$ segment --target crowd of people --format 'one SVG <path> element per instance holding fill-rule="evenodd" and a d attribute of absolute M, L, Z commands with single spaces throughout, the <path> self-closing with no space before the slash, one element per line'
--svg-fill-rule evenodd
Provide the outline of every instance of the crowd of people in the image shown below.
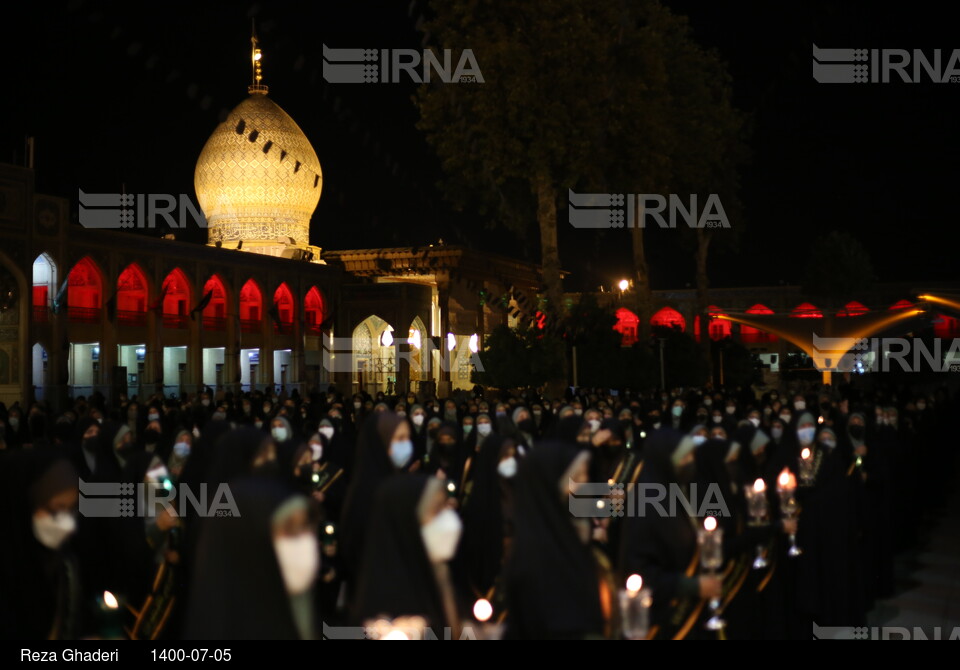
<path fill-rule="evenodd" d="M 893 595 L 895 554 L 916 544 L 925 519 L 935 513 L 955 475 L 952 427 L 958 398 L 945 391 L 815 387 L 798 390 L 741 388 L 656 390 L 570 389 L 563 398 L 548 398 L 537 392 L 492 394 L 479 387 L 450 397 L 343 395 L 334 388 L 312 394 L 204 392 L 179 398 L 77 398 L 59 415 L 43 404 L 0 406 L 0 492 L 6 512 L 0 520 L 0 632 L 11 639 L 70 639 L 117 636 L 145 639 L 317 639 L 391 622 L 418 621 L 424 635 L 442 639 L 492 636 L 523 639 L 620 638 L 627 634 L 619 602 L 628 577 L 638 575 L 650 593 L 648 638 L 810 639 L 812 626 L 862 626 L 875 601 Z M 705 520 L 694 505 L 671 506 L 669 513 L 639 512 L 623 500 L 658 485 L 690 494 L 712 488 L 721 504 L 712 515 L 722 533 L 722 566 L 704 571 L 700 543 Z M 570 498 L 587 482 L 609 484 L 598 514 L 574 514 Z M 796 479 L 795 508 L 781 509 L 785 473 Z M 751 491 L 766 498 L 764 515 L 747 505 Z M 726 623 L 718 630 L 705 624 L 715 614 Z"/>

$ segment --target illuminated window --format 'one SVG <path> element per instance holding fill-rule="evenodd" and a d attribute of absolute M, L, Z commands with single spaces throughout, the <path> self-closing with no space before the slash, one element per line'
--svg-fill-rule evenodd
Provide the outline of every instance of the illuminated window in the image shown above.
<path fill-rule="evenodd" d="M 638 340 L 638 333 L 639 317 L 631 311 L 625 308 L 621 308 L 616 311 L 617 322 L 614 324 L 613 329 L 620 333 L 622 336 L 621 346 L 631 346 Z"/>
<path fill-rule="evenodd" d="M 686 324 L 683 316 L 676 310 L 670 307 L 664 307 L 653 315 L 651 319 L 651 325 L 655 327 L 663 327 L 685 331 Z"/>

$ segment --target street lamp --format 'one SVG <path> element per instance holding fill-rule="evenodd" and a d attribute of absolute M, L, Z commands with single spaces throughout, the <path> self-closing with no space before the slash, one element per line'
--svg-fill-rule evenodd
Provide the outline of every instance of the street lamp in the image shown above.
<path fill-rule="evenodd" d="M 629 287 L 629 280 L 625 279 L 621 279 L 619 283 L 619 288 L 621 292 L 625 292 Z"/>

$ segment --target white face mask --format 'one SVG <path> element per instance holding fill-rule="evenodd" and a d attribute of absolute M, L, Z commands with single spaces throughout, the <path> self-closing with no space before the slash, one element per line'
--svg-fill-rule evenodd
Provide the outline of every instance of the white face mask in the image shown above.
<path fill-rule="evenodd" d="M 596 419 L 590 419 L 588 422 L 591 432 L 598 432 L 601 422 Z"/>
<path fill-rule="evenodd" d="M 799 440 L 801 444 L 808 444 L 812 442 L 815 436 L 816 428 L 811 426 L 799 428 L 797 432 Z"/>
<path fill-rule="evenodd" d="M 312 454 L 312 459 L 315 461 L 321 460 L 323 452 L 323 447 L 321 443 L 313 442 L 309 444 Z"/>
<path fill-rule="evenodd" d="M 201 404 L 205 407 L 209 406 L 211 402 L 210 399 L 205 398 L 201 400 Z"/>
<path fill-rule="evenodd" d="M 332 426 L 321 426 L 318 430 L 319 433 L 325 436 L 329 439 L 333 438 L 335 430 Z"/>
<path fill-rule="evenodd" d="M 76 530 L 76 519 L 70 512 L 60 512 L 55 515 L 45 514 L 34 514 L 33 519 L 33 529 L 36 539 L 47 548 L 54 550 L 58 549 Z"/>
<path fill-rule="evenodd" d="M 516 474 L 518 465 L 515 457 L 509 457 L 499 462 L 497 470 L 500 475 L 505 478 L 511 478 Z"/>
<path fill-rule="evenodd" d="M 181 441 L 174 444 L 173 448 L 173 452 L 176 456 L 180 458 L 184 458 L 188 456 L 191 448 L 189 444 Z"/>
<path fill-rule="evenodd" d="M 421 414 L 416 414 L 412 416 L 412 421 L 415 426 L 422 426 L 424 422 L 425 415 Z"/>
<path fill-rule="evenodd" d="M 156 421 L 160 419 L 159 414 L 155 413 L 151 413 L 149 414 L 148 415 L 148 421 Z"/>
<path fill-rule="evenodd" d="M 750 416 L 749 421 L 754 427 L 758 427 L 760 423 L 760 419 L 757 417 L 751 417 Z"/>
<path fill-rule="evenodd" d="M 479 435 L 484 436 L 489 435 L 492 430 L 492 424 L 488 423 L 477 423 L 477 431 Z"/>
<path fill-rule="evenodd" d="M 288 436 L 286 428 L 282 426 L 272 427 L 271 433 L 274 438 L 279 442 L 285 442 Z"/>
<path fill-rule="evenodd" d="M 703 435 L 692 435 L 692 441 L 695 446 L 699 446 L 704 443 L 707 439 L 707 437 Z"/>
<path fill-rule="evenodd" d="M 798 411 L 802 411 L 806 408 L 806 404 L 805 401 L 795 401 L 794 406 Z"/>
<path fill-rule="evenodd" d="M 396 468 L 402 468 L 409 462 L 413 454 L 413 444 L 411 440 L 394 441 L 389 448 L 389 457 Z"/>
<path fill-rule="evenodd" d="M 288 594 L 297 595 L 305 592 L 312 586 L 320 565 L 320 555 L 317 540 L 314 534 L 309 532 L 305 532 L 295 536 L 282 536 L 274 539 L 274 547 L 281 574 Z"/>
<path fill-rule="evenodd" d="M 452 509 L 447 508 L 435 516 L 431 521 L 421 526 L 421 534 L 428 557 L 431 562 L 437 563 L 449 560 L 454 556 L 461 535 L 462 525 L 460 518 Z"/>

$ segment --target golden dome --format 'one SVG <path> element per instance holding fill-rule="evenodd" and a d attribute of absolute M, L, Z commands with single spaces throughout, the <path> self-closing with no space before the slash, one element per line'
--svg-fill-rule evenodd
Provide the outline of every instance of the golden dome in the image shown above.
<path fill-rule="evenodd" d="M 251 95 L 230 112 L 226 120 L 217 127 L 202 150 L 195 169 L 195 190 L 208 224 L 208 243 L 243 241 L 247 249 L 259 242 L 277 245 L 279 238 L 291 237 L 297 246 L 308 245 L 310 219 L 318 203 L 322 187 L 322 173 L 316 153 L 305 135 L 292 118 L 267 96 L 263 90 L 255 91 L 251 88 Z"/>

